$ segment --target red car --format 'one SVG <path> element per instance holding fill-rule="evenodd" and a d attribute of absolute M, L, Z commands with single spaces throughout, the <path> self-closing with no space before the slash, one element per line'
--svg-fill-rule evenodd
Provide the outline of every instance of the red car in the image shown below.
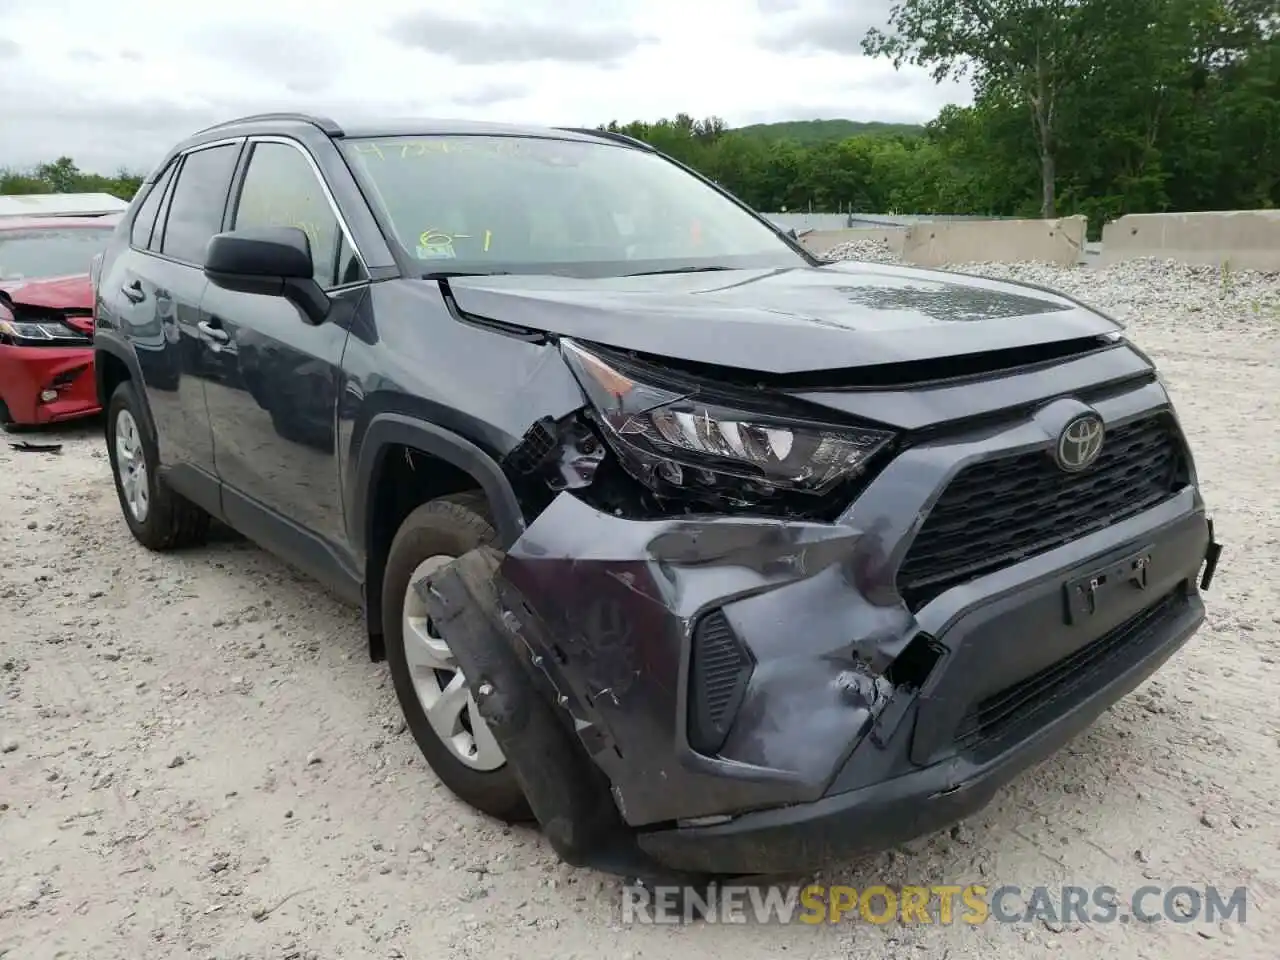
<path fill-rule="evenodd" d="M 119 217 L 0 218 L 0 426 L 52 423 L 99 412 L 93 373 L 93 296 L 89 272 L 94 255 L 103 249 Z"/>

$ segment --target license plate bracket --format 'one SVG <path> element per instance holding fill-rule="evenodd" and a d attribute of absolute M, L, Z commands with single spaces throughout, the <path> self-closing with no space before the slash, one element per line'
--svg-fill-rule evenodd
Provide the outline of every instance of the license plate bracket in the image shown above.
<path fill-rule="evenodd" d="M 1064 584 L 1065 618 L 1068 625 L 1088 620 L 1112 602 L 1119 595 L 1146 590 L 1151 578 L 1152 546 L 1147 546 L 1082 576 L 1071 579 Z"/>

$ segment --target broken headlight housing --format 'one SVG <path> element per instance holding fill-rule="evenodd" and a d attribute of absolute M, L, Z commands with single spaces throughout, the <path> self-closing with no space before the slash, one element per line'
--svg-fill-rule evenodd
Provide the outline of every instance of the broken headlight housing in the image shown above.
<path fill-rule="evenodd" d="M 15 345 L 32 346 L 43 346 L 85 344 L 91 342 L 91 338 L 69 326 L 53 320 L 23 321 L 0 318 L 0 342 L 8 342 Z"/>
<path fill-rule="evenodd" d="M 862 473 L 869 461 L 892 441 L 893 434 L 882 429 L 824 424 L 779 412 L 749 411 L 723 399 L 704 398 L 696 384 L 659 383 L 657 377 L 640 380 L 625 371 L 623 364 L 607 360 L 567 339 L 561 341 L 562 352 L 588 395 L 607 440 L 626 470 L 655 492 L 716 492 L 749 501 L 782 493 L 822 495 Z"/>

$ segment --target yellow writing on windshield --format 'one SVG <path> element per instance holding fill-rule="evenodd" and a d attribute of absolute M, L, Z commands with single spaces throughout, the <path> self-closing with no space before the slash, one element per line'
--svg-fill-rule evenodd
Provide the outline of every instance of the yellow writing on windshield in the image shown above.
<path fill-rule="evenodd" d="M 429 155 L 474 152 L 498 155 L 514 155 L 528 152 L 529 147 L 521 138 L 504 136 L 464 136 L 460 137 L 434 137 L 416 140 L 396 140 L 379 142 L 359 141 L 353 143 L 353 149 L 359 155 L 384 160 L 389 157 L 406 159 L 424 157 Z"/>
<path fill-rule="evenodd" d="M 419 243 L 424 246 L 430 246 L 440 244 L 446 244 L 451 245 L 455 239 L 470 239 L 470 235 L 458 233 L 451 234 L 440 231 L 432 230 L 422 231 L 419 237 Z"/>
<path fill-rule="evenodd" d="M 399 153 L 402 158 L 420 157 L 432 152 L 445 153 L 450 153 L 452 149 L 450 141 L 446 140 L 425 140 L 421 141 L 412 141 L 399 144 Z"/>
<path fill-rule="evenodd" d="M 424 230 L 419 236 L 417 244 L 418 259 L 426 259 L 438 257 L 455 257 L 454 243 L 458 240 L 468 240 L 473 238 L 472 234 L 456 233 L 449 233 L 433 229 Z M 483 232 L 482 250 L 487 254 L 490 250 L 493 235 L 491 230 L 487 229 Z"/>

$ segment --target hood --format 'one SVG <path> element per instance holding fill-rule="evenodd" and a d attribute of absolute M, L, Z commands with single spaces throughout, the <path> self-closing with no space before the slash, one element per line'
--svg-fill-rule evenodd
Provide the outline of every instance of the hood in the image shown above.
<path fill-rule="evenodd" d="M 466 313 L 622 349 L 695 362 L 781 375 L 935 359 L 1114 333 L 1121 326 L 1063 295 L 1020 284 L 946 272 L 875 264 L 838 263 L 813 267 L 675 274 L 625 278 L 577 279 L 549 276 L 452 277 L 447 283 L 459 308 Z"/>
<path fill-rule="evenodd" d="M 90 277 L 86 274 L 65 277 L 31 280 L 0 281 L 0 289 L 15 303 L 33 307 L 62 310 L 69 309 L 91 310 L 93 306 L 93 294 Z"/>

